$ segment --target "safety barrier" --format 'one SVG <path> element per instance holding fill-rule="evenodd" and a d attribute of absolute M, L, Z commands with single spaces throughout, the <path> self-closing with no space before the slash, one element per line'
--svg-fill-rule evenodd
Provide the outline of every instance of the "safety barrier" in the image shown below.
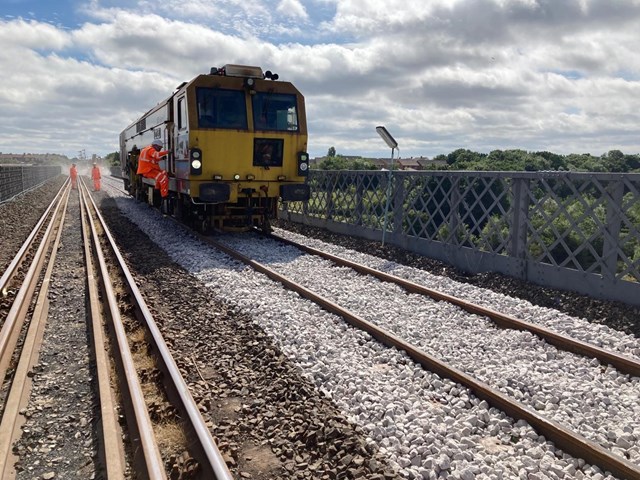
<path fill-rule="evenodd" d="M 61 166 L 0 165 L 0 203 L 7 201 L 21 193 L 37 186 L 51 178 L 61 174 L 62 170 Z"/>
<path fill-rule="evenodd" d="M 459 172 L 437 171 L 422 172 L 350 171 L 310 171 L 311 200 L 307 202 L 293 202 L 283 206 L 282 218 L 372 240 L 382 241 L 446 262 L 470 273 L 493 271 L 549 287 L 572 290 L 597 298 L 616 300 L 640 306 L 640 174 L 549 172 Z"/>

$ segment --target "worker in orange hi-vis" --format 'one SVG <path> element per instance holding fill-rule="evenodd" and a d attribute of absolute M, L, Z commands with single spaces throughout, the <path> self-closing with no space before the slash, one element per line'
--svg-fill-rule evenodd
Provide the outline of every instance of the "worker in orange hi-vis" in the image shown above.
<path fill-rule="evenodd" d="M 77 181 L 78 173 L 75 162 L 74 162 L 70 168 L 70 174 L 69 172 L 71 184 L 72 189 L 77 189 Z"/>
<path fill-rule="evenodd" d="M 159 167 L 159 163 L 162 157 L 170 152 L 161 149 L 163 145 L 162 140 L 156 139 L 148 146 L 141 150 L 138 162 L 137 174 L 142 175 L 147 178 L 151 178 L 155 179 L 155 188 L 159 189 L 162 197 L 167 197 L 169 192 L 169 183 L 167 173 Z"/>
<path fill-rule="evenodd" d="M 94 187 L 94 191 L 100 191 L 101 185 L 101 175 L 100 168 L 98 167 L 96 163 L 94 163 L 91 175 L 93 181 Z"/>

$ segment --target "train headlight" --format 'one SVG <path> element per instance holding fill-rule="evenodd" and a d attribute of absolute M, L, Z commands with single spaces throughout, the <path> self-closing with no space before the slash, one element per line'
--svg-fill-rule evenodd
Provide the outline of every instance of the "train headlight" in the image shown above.
<path fill-rule="evenodd" d="M 200 149 L 196 148 L 192 148 L 190 152 L 190 175 L 202 175 L 202 153 Z"/>
<path fill-rule="evenodd" d="M 240 180 L 240 175 L 238 174 L 234 174 L 233 178 L 237 181 Z"/>
<path fill-rule="evenodd" d="M 298 176 L 308 176 L 309 164 L 309 157 L 307 153 L 305 152 L 299 152 L 298 155 Z"/>
<path fill-rule="evenodd" d="M 246 179 L 251 181 L 255 179 L 255 176 L 252 174 L 248 174 L 247 176 L 246 174 Z"/>

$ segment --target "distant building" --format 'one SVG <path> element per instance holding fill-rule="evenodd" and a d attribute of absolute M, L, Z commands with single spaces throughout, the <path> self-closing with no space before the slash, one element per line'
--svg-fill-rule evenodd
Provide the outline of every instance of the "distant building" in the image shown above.
<path fill-rule="evenodd" d="M 409 158 L 401 158 L 397 160 L 398 168 L 402 170 L 422 170 L 423 168 L 422 164 L 420 164 L 418 158 L 411 157 Z M 421 159 L 424 157 L 418 157 Z"/>
<path fill-rule="evenodd" d="M 376 168 L 381 169 L 388 169 L 390 164 L 390 158 L 367 158 L 366 160 L 370 162 L 376 166 Z"/>

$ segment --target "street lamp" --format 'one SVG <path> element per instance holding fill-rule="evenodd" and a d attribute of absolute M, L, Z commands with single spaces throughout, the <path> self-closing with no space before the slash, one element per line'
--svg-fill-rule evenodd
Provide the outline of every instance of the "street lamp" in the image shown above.
<path fill-rule="evenodd" d="M 398 143 L 397 142 L 387 130 L 384 126 L 377 126 L 376 129 L 377 132 L 392 150 L 392 151 L 398 147 Z M 392 157 L 393 159 L 393 154 Z"/>
<path fill-rule="evenodd" d="M 384 223 L 382 237 L 382 246 L 384 246 L 387 227 L 387 222 L 388 212 L 390 204 L 392 180 L 392 176 L 394 160 L 394 150 L 399 148 L 397 142 L 384 126 L 377 126 L 376 131 L 385 142 L 391 149 L 391 163 L 389 171 L 389 175 L 387 189 L 387 196 L 384 217 Z"/>

